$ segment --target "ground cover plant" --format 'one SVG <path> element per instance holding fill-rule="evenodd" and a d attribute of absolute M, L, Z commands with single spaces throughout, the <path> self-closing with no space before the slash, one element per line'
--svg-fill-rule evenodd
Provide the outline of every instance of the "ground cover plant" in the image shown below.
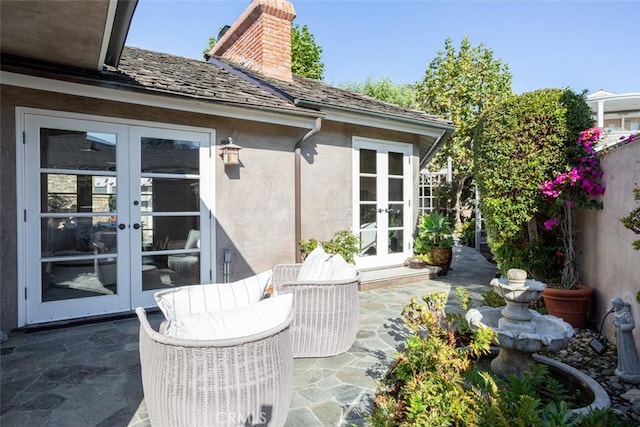
<path fill-rule="evenodd" d="M 497 378 L 485 370 L 479 369 L 477 362 L 488 353 L 496 338 L 492 330 L 486 328 L 472 329 L 461 314 L 445 313 L 446 292 L 437 292 L 413 299 L 403 309 L 403 320 L 412 332 L 406 341 L 406 345 L 398 354 L 377 388 L 374 399 L 374 407 L 368 422 L 375 427 L 408 426 L 594 426 L 598 425 L 618 426 L 622 425 L 609 409 L 593 411 L 586 416 L 575 415 L 571 412 L 572 396 L 560 383 L 551 376 L 545 365 L 535 364 L 520 377 Z M 464 310 L 469 307 L 470 297 L 465 289 L 456 291 Z"/>

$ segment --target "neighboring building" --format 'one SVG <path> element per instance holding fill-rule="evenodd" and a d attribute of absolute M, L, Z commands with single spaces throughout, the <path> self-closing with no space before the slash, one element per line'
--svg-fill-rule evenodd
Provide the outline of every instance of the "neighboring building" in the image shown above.
<path fill-rule="evenodd" d="M 290 74 L 290 22 L 296 16 L 292 5 L 284 0 L 254 0 L 213 49 L 208 62 L 123 46 L 136 2 L 100 0 L 90 2 L 0 1 L 2 54 L 1 68 L 0 225 L 0 275 L 1 325 L 3 330 L 41 323 L 130 311 L 137 306 L 154 306 L 153 294 L 157 289 L 193 283 L 233 281 L 298 258 L 297 241 L 312 237 L 328 240 L 338 230 L 351 229 L 364 240 L 356 263 L 360 269 L 400 264 L 412 251 L 412 236 L 418 211 L 418 171 L 454 132 L 451 122 Z M 241 148 L 238 165 L 224 165 L 220 154 L 230 139 Z"/>
<path fill-rule="evenodd" d="M 588 95 L 586 101 L 593 113 L 593 118 L 597 126 L 606 131 L 606 138 L 602 141 L 600 145 L 605 147 L 614 145 L 619 141 L 620 137 L 626 137 L 634 133 L 640 133 L 640 92 L 617 94 L 600 90 L 592 94 Z"/>

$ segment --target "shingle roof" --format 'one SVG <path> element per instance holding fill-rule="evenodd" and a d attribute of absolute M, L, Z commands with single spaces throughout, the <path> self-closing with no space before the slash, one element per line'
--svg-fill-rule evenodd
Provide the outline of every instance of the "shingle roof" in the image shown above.
<path fill-rule="evenodd" d="M 299 110 L 294 103 L 299 100 L 313 102 L 327 107 L 346 108 L 367 113 L 373 112 L 390 116 L 433 124 L 452 126 L 451 122 L 419 111 L 405 108 L 332 86 L 320 81 L 296 76 L 291 83 L 263 76 L 250 70 L 216 57 L 211 63 L 126 46 L 122 54 L 118 70 L 111 69 L 110 72 L 123 74 L 132 79 L 130 83 L 147 89 L 164 91 L 187 96 L 194 96 L 214 101 L 244 104 L 259 107 L 269 107 Z"/>
<path fill-rule="evenodd" d="M 118 68 L 109 68 L 106 72 L 121 82 L 124 76 L 128 77 L 127 85 L 154 91 L 159 91 L 220 102 L 275 108 L 297 109 L 292 103 L 277 97 L 267 91 L 228 71 L 205 62 L 157 52 L 131 47 L 124 47 Z"/>
<path fill-rule="evenodd" d="M 238 65 L 216 57 L 207 62 L 133 47 L 124 47 L 118 68 L 107 67 L 101 72 L 60 67 L 27 59 L 3 55 L 1 65 L 3 70 L 25 70 L 45 77 L 103 86 L 122 88 L 133 91 L 157 92 L 167 96 L 186 97 L 223 104 L 260 109 L 269 109 L 302 114 L 320 114 L 328 109 L 345 110 L 356 113 L 373 114 L 392 120 L 409 121 L 418 125 L 444 127 L 449 131 L 454 130 L 451 122 L 419 111 L 402 107 L 329 85 L 321 81 L 295 76 L 292 83 L 266 77 Z"/>

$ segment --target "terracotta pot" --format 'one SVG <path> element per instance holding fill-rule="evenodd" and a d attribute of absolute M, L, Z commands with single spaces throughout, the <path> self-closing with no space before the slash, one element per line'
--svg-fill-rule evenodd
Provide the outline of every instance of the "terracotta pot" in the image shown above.
<path fill-rule="evenodd" d="M 452 260 L 452 247 L 433 247 L 429 249 L 430 264 L 441 267 L 441 269 L 438 275 L 446 275 L 450 267 Z"/>
<path fill-rule="evenodd" d="M 584 328 L 586 325 L 587 317 L 591 304 L 593 293 L 593 289 L 586 286 L 581 286 L 575 289 L 569 289 L 549 287 L 545 288 L 543 292 L 544 303 L 548 313 L 557 317 L 561 318 L 575 328 Z"/>

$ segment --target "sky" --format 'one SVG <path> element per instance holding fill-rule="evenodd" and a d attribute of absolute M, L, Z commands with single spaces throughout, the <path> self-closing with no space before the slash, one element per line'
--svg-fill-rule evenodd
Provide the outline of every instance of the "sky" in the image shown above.
<path fill-rule="evenodd" d="M 291 0 L 296 11 L 294 23 L 301 27 L 306 24 L 323 51 L 321 60 L 325 65 L 324 82 L 335 85 L 374 79 L 389 78 L 397 83 L 414 83 L 422 80 L 428 65 L 444 47 L 445 40 L 450 37 L 457 48 L 465 35 L 473 46 L 482 45 L 492 50 L 494 58 L 508 65 L 513 78 L 511 87 L 516 94 L 544 88 L 566 88 L 591 93 L 601 89 L 616 93 L 640 92 L 640 35 L 638 28 L 640 13 L 640 0 L 616 1 L 591 1 L 583 0 L 563 1 L 541 0 L 537 1 L 377 0 Z M 250 0 L 139 0 L 125 45 L 197 59 L 201 59 L 210 36 L 216 36 L 222 26 L 232 24 L 250 4 Z"/>

